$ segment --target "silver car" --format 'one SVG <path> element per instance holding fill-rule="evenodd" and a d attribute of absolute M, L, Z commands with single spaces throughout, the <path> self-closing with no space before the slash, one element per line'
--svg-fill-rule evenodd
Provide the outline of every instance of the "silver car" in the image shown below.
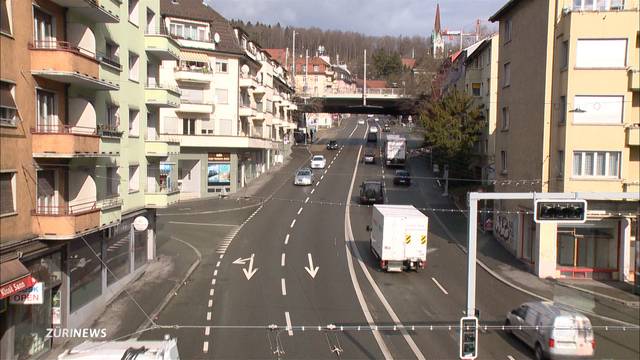
<path fill-rule="evenodd" d="M 585 316 L 573 310 L 562 307 L 550 302 L 527 302 L 507 314 L 505 324 L 510 332 L 534 350 L 537 359 L 581 358 L 593 356 L 596 344 L 590 320 Z"/>
<path fill-rule="evenodd" d="M 311 170 L 307 168 L 303 168 L 298 170 L 294 178 L 294 185 L 307 186 L 309 186 L 313 184 L 313 174 Z"/>

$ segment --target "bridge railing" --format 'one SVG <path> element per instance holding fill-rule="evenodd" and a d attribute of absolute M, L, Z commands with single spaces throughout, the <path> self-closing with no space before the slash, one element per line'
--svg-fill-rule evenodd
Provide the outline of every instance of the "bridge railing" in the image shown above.
<path fill-rule="evenodd" d="M 355 89 L 327 89 L 321 92 L 320 91 L 314 92 L 306 92 L 298 94 L 302 97 L 320 97 L 338 95 L 352 96 L 357 95 L 363 95 L 363 88 L 357 88 Z M 403 88 L 367 88 L 367 95 L 389 96 L 398 97 L 402 97 L 407 96 Z"/>

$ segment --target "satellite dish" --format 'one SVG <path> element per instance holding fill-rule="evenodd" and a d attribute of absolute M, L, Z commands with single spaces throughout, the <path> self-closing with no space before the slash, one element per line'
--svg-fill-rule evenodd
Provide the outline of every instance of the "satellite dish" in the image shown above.
<path fill-rule="evenodd" d="M 244 64 L 243 66 L 242 64 L 241 70 L 242 74 L 247 75 L 249 73 L 250 69 L 248 65 Z"/>
<path fill-rule="evenodd" d="M 220 37 L 219 33 L 216 32 L 213 37 L 213 39 L 216 44 L 220 43 L 221 38 Z"/>

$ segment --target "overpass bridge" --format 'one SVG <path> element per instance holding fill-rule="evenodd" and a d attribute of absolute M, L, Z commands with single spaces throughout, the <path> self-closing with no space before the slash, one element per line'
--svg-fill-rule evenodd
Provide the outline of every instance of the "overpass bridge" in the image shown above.
<path fill-rule="evenodd" d="M 301 94 L 296 104 L 301 112 L 312 113 L 343 113 L 376 114 L 408 115 L 416 113 L 416 99 L 412 96 L 405 94 L 404 88 L 367 88 L 365 93 L 361 87 L 352 92 L 332 92 L 323 94 L 320 96 L 313 94 Z"/>

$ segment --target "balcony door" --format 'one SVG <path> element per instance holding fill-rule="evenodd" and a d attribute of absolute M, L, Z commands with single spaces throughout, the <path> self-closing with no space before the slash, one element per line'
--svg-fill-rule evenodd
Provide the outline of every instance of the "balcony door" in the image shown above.
<path fill-rule="evenodd" d="M 55 170 L 39 170 L 37 173 L 37 207 L 36 212 L 39 214 L 58 214 L 59 212 L 58 202 L 57 179 Z"/>
<path fill-rule="evenodd" d="M 55 106 L 55 94 L 47 91 L 39 90 L 37 92 L 37 105 L 36 103 L 37 111 L 37 131 L 42 132 L 58 132 L 58 123 Z"/>
<path fill-rule="evenodd" d="M 34 7 L 34 39 L 36 47 L 55 47 L 55 29 L 54 20 L 52 16 L 48 14 L 36 7 Z"/>

